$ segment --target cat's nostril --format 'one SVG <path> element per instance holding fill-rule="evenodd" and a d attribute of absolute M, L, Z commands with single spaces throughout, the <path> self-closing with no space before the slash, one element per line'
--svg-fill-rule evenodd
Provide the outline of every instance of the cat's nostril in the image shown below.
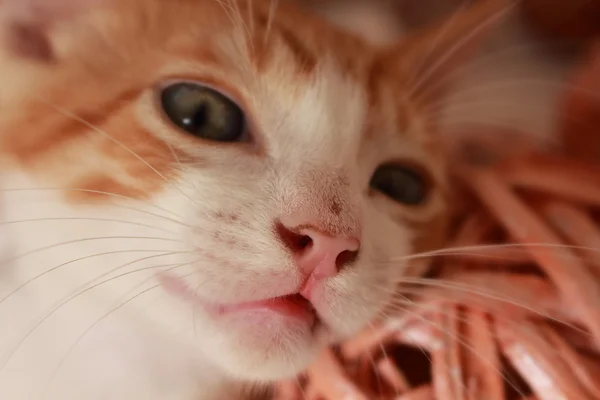
<path fill-rule="evenodd" d="M 336 257 L 336 266 L 339 271 L 349 264 L 353 263 L 357 260 L 358 256 L 358 251 L 351 251 L 347 250 L 342 252 Z"/>
<path fill-rule="evenodd" d="M 312 245 L 312 241 L 313 242 L 311 237 L 307 235 L 301 235 L 301 236 L 298 240 L 298 246 L 300 249 L 304 249 Z"/>
<path fill-rule="evenodd" d="M 276 225 L 276 230 L 278 235 L 280 239 L 286 246 L 290 250 L 295 253 L 300 252 L 307 249 L 313 245 L 313 241 L 311 237 L 307 235 L 294 232 L 287 228 L 282 223 L 278 222 Z"/>

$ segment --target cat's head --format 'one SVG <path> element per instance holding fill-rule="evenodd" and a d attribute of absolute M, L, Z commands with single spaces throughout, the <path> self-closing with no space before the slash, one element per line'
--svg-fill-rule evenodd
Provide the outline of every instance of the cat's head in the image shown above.
<path fill-rule="evenodd" d="M 382 313 L 403 277 L 422 273 L 422 268 L 404 258 L 443 244 L 448 190 L 443 153 L 435 136 L 435 124 L 431 113 L 451 78 L 451 73 L 468 55 L 497 8 L 483 3 L 442 25 L 387 49 L 376 49 L 282 2 L 210 0 L 60 0 L 3 0 L 0 143 L 5 168 L 18 168 L 43 185 L 66 188 L 63 201 L 75 210 L 103 210 L 125 198 L 157 205 L 180 223 L 170 226 L 191 252 L 183 258 L 194 271 L 183 276 L 176 269 L 155 276 L 166 292 L 182 298 L 181 308 L 195 309 L 198 342 L 221 368 L 246 379 L 268 380 L 297 373 L 328 343 L 357 333 Z"/>

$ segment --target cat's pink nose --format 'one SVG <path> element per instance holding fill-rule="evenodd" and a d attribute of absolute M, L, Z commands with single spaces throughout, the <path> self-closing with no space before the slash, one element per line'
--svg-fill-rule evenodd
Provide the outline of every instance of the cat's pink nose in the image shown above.
<path fill-rule="evenodd" d="M 285 244 L 291 249 L 294 254 L 298 268 L 305 275 L 312 281 L 318 281 L 326 278 L 335 276 L 343 266 L 356 258 L 360 244 L 359 239 L 353 238 L 332 236 L 310 227 L 306 227 L 294 232 L 280 224 L 278 227 L 278 233 Z"/>

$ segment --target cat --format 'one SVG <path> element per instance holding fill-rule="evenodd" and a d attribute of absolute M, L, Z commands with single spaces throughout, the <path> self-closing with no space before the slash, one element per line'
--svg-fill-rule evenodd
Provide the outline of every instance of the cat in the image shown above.
<path fill-rule="evenodd" d="M 402 278 L 423 274 L 426 262 L 408 262 L 407 256 L 442 246 L 446 228 L 449 194 L 445 156 L 427 105 L 440 100 L 451 84 L 447 74 L 467 61 L 486 34 L 481 21 L 496 20 L 506 7 L 503 1 L 483 1 L 454 17 L 452 24 L 435 26 L 385 47 L 375 46 L 287 2 L 204 0 L 5 0 L 1 3 L 0 68 L 0 235 L 3 248 L 0 276 L 0 398 L 15 400 L 47 399 L 207 400 L 242 398 L 280 378 L 292 377 L 306 367 L 326 345 L 358 333 L 384 312 Z"/>

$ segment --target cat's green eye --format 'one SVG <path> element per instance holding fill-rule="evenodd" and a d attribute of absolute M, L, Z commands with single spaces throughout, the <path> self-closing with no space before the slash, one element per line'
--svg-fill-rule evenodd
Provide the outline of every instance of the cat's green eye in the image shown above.
<path fill-rule="evenodd" d="M 379 167 L 372 176 L 370 183 L 371 187 L 399 203 L 411 206 L 416 206 L 422 204 L 427 200 L 429 187 L 427 180 L 420 171 L 409 167 L 391 164 L 387 164 Z"/>
<path fill-rule="evenodd" d="M 164 88 L 161 94 L 162 107 L 166 115 L 174 124 L 188 133 L 203 139 L 216 141 L 231 142 L 240 140 L 244 133 L 246 124 L 244 114 L 240 107 L 227 97 L 214 89 L 194 83 L 177 83 Z"/>

